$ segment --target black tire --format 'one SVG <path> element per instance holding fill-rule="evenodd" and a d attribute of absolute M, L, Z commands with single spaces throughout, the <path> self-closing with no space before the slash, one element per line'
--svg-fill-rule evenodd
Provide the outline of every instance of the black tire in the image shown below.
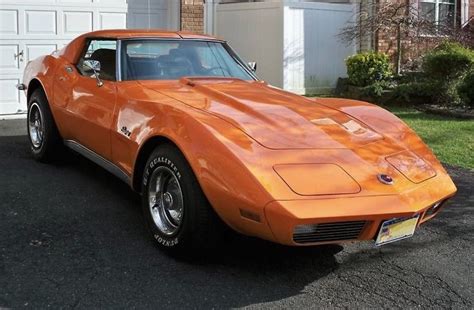
<path fill-rule="evenodd" d="M 223 229 L 223 224 L 220 219 L 210 205 L 201 188 L 191 168 L 182 153 L 174 146 L 169 144 L 165 144 L 158 147 L 153 151 L 146 164 L 143 176 L 142 191 L 142 205 L 146 226 L 154 239 L 160 247 L 174 254 L 180 253 L 193 254 L 199 254 L 199 250 L 206 249 L 214 249 L 219 243 Z M 152 176 L 155 171 L 164 171 L 162 170 L 172 171 L 178 181 L 184 203 L 181 222 L 176 232 L 170 235 L 165 234 L 157 225 L 152 214 L 150 199 L 150 187 L 154 181 Z"/>
<path fill-rule="evenodd" d="M 28 105 L 27 124 L 27 128 L 30 145 L 30 149 L 32 154 L 35 159 L 41 162 L 49 162 L 55 159 L 62 145 L 60 136 L 50 109 L 48 101 L 42 89 L 36 89 L 29 98 Z M 31 128 L 32 126 L 31 122 L 33 115 L 38 110 L 41 116 L 42 134 L 41 143 L 33 143 Z"/>

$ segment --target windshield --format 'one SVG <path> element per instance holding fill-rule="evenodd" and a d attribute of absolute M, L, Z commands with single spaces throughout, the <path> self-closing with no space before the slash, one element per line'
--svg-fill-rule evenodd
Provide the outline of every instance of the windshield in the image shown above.
<path fill-rule="evenodd" d="M 160 40 L 146 39 L 144 40 L 124 40 L 122 44 L 122 80 L 175 80 L 187 76 L 199 76 L 228 77 L 237 78 L 245 80 L 253 80 L 254 78 L 244 66 L 235 54 L 231 51 L 229 47 L 220 42 L 181 40 Z"/>

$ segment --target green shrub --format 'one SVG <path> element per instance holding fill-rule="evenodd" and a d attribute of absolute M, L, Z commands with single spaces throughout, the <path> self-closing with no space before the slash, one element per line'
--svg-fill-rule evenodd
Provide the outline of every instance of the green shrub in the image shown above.
<path fill-rule="evenodd" d="M 388 55 L 376 52 L 366 52 L 353 55 L 346 59 L 347 70 L 350 84 L 357 86 L 363 87 L 371 85 L 375 83 L 389 79 L 392 75 L 392 69 Z"/>
<path fill-rule="evenodd" d="M 474 67 L 474 51 L 455 43 L 445 42 L 424 57 L 422 67 L 427 77 L 435 79 L 453 79 L 461 77 Z"/>
<path fill-rule="evenodd" d="M 376 81 L 370 85 L 366 86 L 361 89 L 361 95 L 371 97 L 381 97 L 384 92 L 384 90 L 388 89 L 390 86 L 388 82 L 384 81 Z"/>
<path fill-rule="evenodd" d="M 431 100 L 435 91 L 438 86 L 437 82 L 429 81 L 425 81 L 423 82 L 415 82 L 400 84 L 394 89 L 394 97 L 398 98 L 407 103 L 411 102 L 411 103 L 419 101 L 420 99 L 424 99 Z"/>
<path fill-rule="evenodd" d="M 399 84 L 405 84 L 425 81 L 426 79 L 424 72 L 420 71 L 411 71 L 409 72 L 404 72 L 400 75 L 393 78 L 393 81 Z"/>
<path fill-rule="evenodd" d="M 435 47 L 434 51 L 453 51 L 464 48 L 460 43 L 447 40 L 442 41 L 437 47 Z"/>
<path fill-rule="evenodd" d="M 472 71 L 466 75 L 458 87 L 458 92 L 464 104 L 472 108 L 474 108 L 474 71 Z"/>
<path fill-rule="evenodd" d="M 431 80 L 437 85 L 433 90 L 433 102 L 438 104 L 449 105 L 458 105 L 462 102 L 459 93 L 459 86 L 464 76 L 470 71 L 474 69 L 474 51 L 464 47 L 456 43 L 444 42 L 424 57 L 422 66 L 426 77 Z"/>

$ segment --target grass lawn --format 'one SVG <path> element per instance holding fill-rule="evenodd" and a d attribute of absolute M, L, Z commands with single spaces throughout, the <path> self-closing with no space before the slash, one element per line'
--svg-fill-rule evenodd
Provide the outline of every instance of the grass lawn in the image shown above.
<path fill-rule="evenodd" d="M 474 169 L 474 120 L 465 120 L 423 113 L 411 108 L 388 107 L 388 109 L 404 120 L 407 124 L 419 134 L 423 140 L 427 143 L 437 156 L 440 161 L 446 163 L 471 169 Z"/>

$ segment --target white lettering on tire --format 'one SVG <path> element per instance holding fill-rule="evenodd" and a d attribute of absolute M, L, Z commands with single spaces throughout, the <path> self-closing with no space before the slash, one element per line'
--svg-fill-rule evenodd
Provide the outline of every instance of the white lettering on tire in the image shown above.
<path fill-rule="evenodd" d="M 162 163 L 168 166 L 173 170 L 176 175 L 177 179 L 181 179 L 181 175 L 178 169 L 174 164 L 172 161 L 167 158 L 163 157 L 157 157 L 159 158 L 154 158 L 149 164 L 143 176 L 143 185 L 147 187 L 148 182 L 148 178 L 152 169 L 159 163 Z"/>
<path fill-rule="evenodd" d="M 178 238 L 175 238 L 171 240 L 167 240 L 161 237 L 160 235 L 156 234 L 154 236 L 155 240 L 164 246 L 170 247 L 174 246 L 178 244 Z"/>

